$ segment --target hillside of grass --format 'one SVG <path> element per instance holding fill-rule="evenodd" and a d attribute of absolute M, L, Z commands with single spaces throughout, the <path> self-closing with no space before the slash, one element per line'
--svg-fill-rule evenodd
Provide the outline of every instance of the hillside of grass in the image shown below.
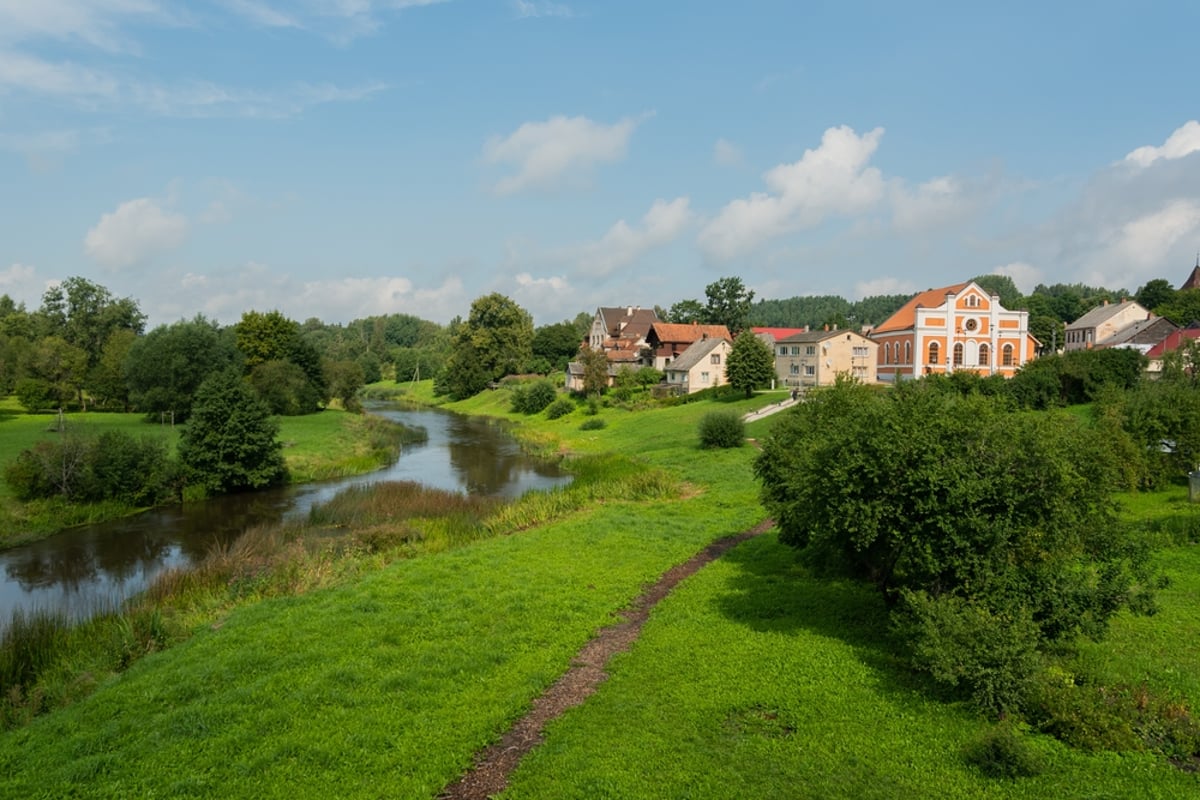
<path fill-rule="evenodd" d="M 72 706 L 0 735 L 0 797 L 373 797 L 434 798 L 568 667 L 578 648 L 660 575 L 717 538 L 750 528 L 764 517 L 750 469 L 755 449 L 701 450 L 695 429 L 712 410 L 745 412 L 779 397 L 706 401 L 652 410 L 578 409 L 556 420 L 511 415 L 503 388 L 451 407 L 512 420 L 532 448 L 563 455 L 616 453 L 670 476 L 673 491 L 638 500 L 599 494 L 581 505 L 564 505 L 551 521 L 400 560 L 373 560 L 345 581 L 328 581 L 298 595 L 255 595 L 224 608 L 216 618 L 195 618 L 190 636 L 172 648 L 146 656 Z M 939 697 L 889 651 L 883 603 L 861 586 L 815 578 L 770 534 L 740 545 L 684 583 L 656 608 L 632 651 L 616 657 L 597 693 L 549 727 L 545 742 L 520 765 L 504 798 L 945 798 L 1186 798 L 1200 795 L 1200 778 L 1152 754 L 1077 751 L 1043 735 L 1027 736 L 1046 769 L 1031 779 L 990 778 L 968 763 L 964 754 L 992 728 L 968 708 Z M 1159 552 L 1174 570 L 1155 617 L 1120 618 L 1109 640 L 1080 654 L 1087 664 L 1181 692 L 1195 708 L 1194 661 L 1197 549 L 1178 545 Z M 408 393 L 415 401 L 431 397 L 428 381 Z M 752 437 L 769 431 L 769 417 L 748 427 Z"/>

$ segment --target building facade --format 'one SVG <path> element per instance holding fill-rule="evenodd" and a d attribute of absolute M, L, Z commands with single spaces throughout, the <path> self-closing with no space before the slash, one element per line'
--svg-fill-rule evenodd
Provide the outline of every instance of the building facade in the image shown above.
<path fill-rule="evenodd" d="M 799 388 L 833 385 L 838 375 L 845 375 L 865 383 L 875 383 L 877 379 L 877 343 L 856 332 L 835 328 L 827 330 L 794 333 L 777 340 L 774 346 L 776 372 L 780 385 Z"/>

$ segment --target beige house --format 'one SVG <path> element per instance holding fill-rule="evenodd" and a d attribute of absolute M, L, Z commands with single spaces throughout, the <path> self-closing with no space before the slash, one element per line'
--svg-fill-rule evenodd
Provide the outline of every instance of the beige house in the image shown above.
<path fill-rule="evenodd" d="M 1106 346 L 1120 332 L 1133 324 L 1154 319 L 1152 313 L 1135 301 L 1127 300 L 1113 305 L 1106 300 L 1102 305 L 1090 310 L 1078 319 L 1066 326 L 1064 351 L 1068 352 Z"/>
<path fill-rule="evenodd" d="M 834 329 L 797 333 L 777 340 L 774 347 L 776 372 L 781 385 L 801 388 L 831 385 L 840 373 L 865 383 L 875 383 L 877 379 L 877 360 L 878 344 L 858 332 Z"/>
<path fill-rule="evenodd" d="M 728 339 L 721 337 L 705 337 L 696 341 L 665 367 L 664 371 L 666 384 L 677 392 L 683 395 L 726 384 L 725 367 L 732 345 Z"/>

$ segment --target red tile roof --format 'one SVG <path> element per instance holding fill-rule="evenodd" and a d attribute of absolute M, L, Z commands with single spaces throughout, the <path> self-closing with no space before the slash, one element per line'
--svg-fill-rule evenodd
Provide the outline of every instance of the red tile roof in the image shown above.
<path fill-rule="evenodd" d="M 1172 352 L 1180 348 L 1185 340 L 1200 340 L 1200 329 L 1187 328 L 1174 331 L 1161 341 L 1146 352 L 1146 356 L 1151 359 L 1161 358 L 1167 352 Z"/>
<path fill-rule="evenodd" d="M 710 325 L 669 323 L 655 322 L 651 329 L 659 342 L 691 343 L 702 338 L 706 335 L 710 338 L 722 338 L 732 341 L 732 337 L 726 325 Z"/>
<path fill-rule="evenodd" d="M 916 295 L 884 322 L 872 329 L 872 335 L 897 331 L 909 330 L 915 327 L 915 312 L 918 307 L 933 308 L 946 304 L 946 295 L 951 293 L 958 294 L 971 283 L 966 282 L 945 287 L 927 290 Z"/>
<path fill-rule="evenodd" d="M 805 332 L 806 328 L 770 327 L 766 327 L 754 326 L 749 329 L 755 334 L 767 334 L 771 335 L 773 339 L 777 341 L 788 336 Z"/>

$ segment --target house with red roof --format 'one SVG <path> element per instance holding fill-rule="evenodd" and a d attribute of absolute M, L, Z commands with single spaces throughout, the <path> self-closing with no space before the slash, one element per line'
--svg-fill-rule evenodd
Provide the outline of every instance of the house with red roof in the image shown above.
<path fill-rule="evenodd" d="M 891 382 L 923 375 L 968 370 L 981 375 L 1000 374 L 1010 378 L 1022 365 L 1036 357 L 1037 340 L 1028 331 L 1028 311 L 1003 309 L 998 298 L 972 281 L 920 292 L 886 320 L 871 331 L 870 338 L 878 343 L 877 374 L 880 381 Z"/>
<path fill-rule="evenodd" d="M 1195 351 L 1191 344 L 1200 340 L 1200 328 L 1194 328 L 1190 327 L 1176 330 L 1168 335 L 1161 341 L 1145 352 L 1148 362 L 1145 372 L 1148 377 L 1156 378 L 1162 375 L 1165 360 L 1168 354 L 1183 350 L 1185 362 L 1181 365 L 1186 369 L 1195 370 L 1200 364 L 1192 363 L 1191 354 Z"/>
<path fill-rule="evenodd" d="M 643 350 L 643 363 L 662 371 L 694 343 L 703 339 L 724 339 L 732 343 L 733 339 L 726 325 L 711 325 L 656 322 L 651 325 L 646 337 L 646 346 Z"/>

